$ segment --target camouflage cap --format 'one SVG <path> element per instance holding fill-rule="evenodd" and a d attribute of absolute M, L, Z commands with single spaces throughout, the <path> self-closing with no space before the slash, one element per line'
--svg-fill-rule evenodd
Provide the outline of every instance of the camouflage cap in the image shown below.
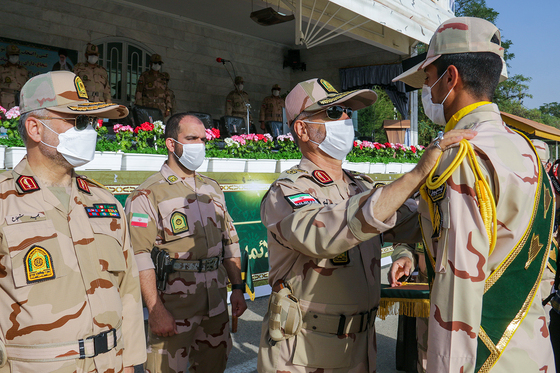
<path fill-rule="evenodd" d="M 539 157 L 542 163 L 545 164 L 550 160 L 550 152 L 549 147 L 547 143 L 541 140 L 537 139 L 531 139 L 531 143 L 532 142 L 537 154 Z"/>
<path fill-rule="evenodd" d="M 43 74 L 37 75 L 26 82 L 20 93 L 20 112 L 23 114 L 34 110 L 45 109 L 61 113 L 72 114 L 83 114 L 95 116 L 102 118 L 116 119 L 125 118 L 128 114 L 128 109 L 122 105 L 99 102 L 89 102 L 86 90 L 80 77 L 69 71 L 53 71 Z"/>
<path fill-rule="evenodd" d="M 401 81 L 411 86 L 418 88 L 422 87 L 426 77 L 424 69 L 444 54 L 453 54 L 473 52 L 491 52 L 500 56 L 503 62 L 504 49 L 501 45 L 501 38 L 499 29 L 490 22 L 480 18 L 472 17 L 456 17 L 448 20 L 441 24 L 435 32 L 431 39 L 425 60 L 393 79 L 393 82 L 397 81 Z M 500 82 L 507 79 L 507 69 L 504 61 Z"/>
<path fill-rule="evenodd" d="M 162 58 L 159 54 L 152 54 L 150 59 L 151 63 L 163 63 Z"/>
<path fill-rule="evenodd" d="M 290 124 L 297 116 L 303 112 L 311 112 L 320 110 L 327 107 L 337 105 L 343 103 L 354 110 L 358 110 L 371 105 L 377 100 L 377 96 L 375 92 L 369 89 L 365 89 L 343 92 L 339 93 L 330 83 L 323 79 L 314 78 L 297 84 L 286 97 L 285 102 L 286 116 Z"/>
<path fill-rule="evenodd" d="M 274 84 L 271 89 L 272 90 L 281 90 L 281 86 L 280 88 L 279 84 Z"/>
<path fill-rule="evenodd" d="M 16 45 L 12 44 L 6 48 L 6 54 L 7 56 L 14 55 L 18 55 L 20 54 L 20 50 Z"/>
<path fill-rule="evenodd" d="M 89 43 L 88 42 L 86 49 L 86 55 L 99 55 L 99 51 L 97 45 L 96 45 Z"/>
<path fill-rule="evenodd" d="M 244 81 L 243 77 L 239 76 L 236 76 L 235 79 L 235 84 L 245 83 L 244 82 Z"/>

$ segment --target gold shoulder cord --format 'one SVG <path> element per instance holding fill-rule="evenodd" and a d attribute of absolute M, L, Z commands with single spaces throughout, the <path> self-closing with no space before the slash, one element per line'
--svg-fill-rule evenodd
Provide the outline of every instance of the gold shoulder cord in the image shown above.
<path fill-rule="evenodd" d="M 461 140 L 459 150 L 455 158 L 448 168 L 438 177 L 433 177 L 441 159 L 441 155 L 434 167 L 429 174 L 425 185 L 420 188 L 420 193 L 422 197 L 428 204 L 433 228 L 435 225 L 434 207 L 426 189 L 435 189 L 443 185 L 463 161 L 467 156 L 475 177 L 475 191 L 478 201 L 479 209 L 489 238 L 490 246 L 489 255 L 493 252 L 496 244 L 497 228 L 496 204 L 491 190 L 484 176 L 476 159 L 476 155 L 472 146 L 466 139 Z"/>

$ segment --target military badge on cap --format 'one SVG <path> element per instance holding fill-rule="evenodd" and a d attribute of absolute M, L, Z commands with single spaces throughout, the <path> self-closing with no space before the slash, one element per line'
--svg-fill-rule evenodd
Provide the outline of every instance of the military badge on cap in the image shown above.
<path fill-rule="evenodd" d="M 189 229 L 187 220 L 186 215 L 178 211 L 175 211 L 171 216 L 170 221 L 172 229 L 173 234 L 179 234 L 188 231 Z"/>
<path fill-rule="evenodd" d="M 88 98 L 87 92 L 85 88 L 85 86 L 79 76 L 76 76 L 74 80 L 75 87 L 78 95 L 78 97 L 82 98 L 87 100 Z"/>
<path fill-rule="evenodd" d="M 116 204 L 93 204 L 93 207 L 85 207 L 86 212 L 89 218 L 101 218 L 105 217 L 116 218 L 121 218 Z"/>
<path fill-rule="evenodd" d="M 29 250 L 25 256 L 24 263 L 26 278 L 28 284 L 39 282 L 55 278 L 55 274 L 51 255 L 47 250 L 39 246 L 34 245 Z"/>
<path fill-rule="evenodd" d="M 320 183 L 326 185 L 333 183 L 333 181 L 332 179 L 325 171 L 321 170 L 315 170 L 312 174 L 315 179 Z"/>
<path fill-rule="evenodd" d="M 330 260 L 332 264 L 338 266 L 342 265 L 346 265 L 350 263 L 350 259 L 347 250 L 347 252 L 342 253 L 331 259 Z"/>
<path fill-rule="evenodd" d="M 26 176 L 22 175 L 17 179 L 16 184 L 18 185 L 22 192 L 27 193 L 36 191 L 41 189 L 40 188 L 35 179 L 31 176 Z"/>
<path fill-rule="evenodd" d="M 90 194 L 91 196 L 91 192 L 87 183 L 87 181 L 78 177 L 76 179 L 78 189 L 85 193 Z"/>
<path fill-rule="evenodd" d="M 299 193 L 301 194 L 297 194 L 289 196 L 285 196 L 285 198 L 290 204 L 294 208 L 300 208 L 308 205 L 311 204 L 319 203 L 319 201 L 314 197 L 309 194 L 305 193 Z"/>
<path fill-rule="evenodd" d="M 321 87 L 323 87 L 327 93 L 338 93 L 338 91 L 327 81 L 323 79 L 319 79 L 319 83 Z"/>

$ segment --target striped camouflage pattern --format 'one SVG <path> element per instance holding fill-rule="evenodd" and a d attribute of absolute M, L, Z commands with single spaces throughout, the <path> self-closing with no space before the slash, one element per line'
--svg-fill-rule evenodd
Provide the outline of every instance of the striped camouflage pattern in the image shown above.
<path fill-rule="evenodd" d="M 523 235 L 531 218 L 537 187 L 539 163 L 537 157 L 526 140 L 503 124 L 498 107 L 492 103 L 479 107 L 462 118 L 454 128 L 475 130 L 479 133 L 470 141 L 477 152 L 477 159 L 493 193 L 497 207 L 497 242 L 494 251 L 489 255 L 489 241 L 482 221 L 473 189 L 474 177 L 469 163 L 465 160 L 446 182 L 447 188 L 443 199 L 439 202 L 441 214 L 441 236 L 438 240 L 431 238 L 433 231 L 427 203 L 422 199 L 419 208 L 421 215 L 423 234 L 427 243 L 427 254 L 435 256 L 435 278 L 432 289 L 428 339 L 428 372 L 473 372 L 475 368 L 478 341 L 486 279 L 508 255 Z M 526 372 L 555 371 L 553 355 L 540 294 L 538 289 L 525 317 L 493 367 L 488 370 L 493 372 L 512 371 Z M 457 152 L 457 147 L 445 152 L 435 175 L 440 175 L 452 162 Z M 508 306 L 507 294 L 503 296 L 503 308 Z M 540 281 L 540 273 L 533 282 Z"/>
<path fill-rule="evenodd" d="M 312 175 L 318 170 L 312 162 L 304 158 L 299 165 L 285 172 L 274 182 L 261 204 L 261 218 L 268 231 L 269 259 L 270 267 L 269 282 L 272 286 L 280 280 L 285 280 L 291 285 L 294 296 L 299 299 L 304 319 L 308 312 L 325 315 L 355 315 L 378 306 L 380 293 L 381 232 L 385 232 L 384 239 L 392 242 L 397 235 L 402 242 L 415 242 L 420 239 L 415 201 L 408 201 L 392 216 L 382 223 L 372 215 L 372 208 L 381 194 L 381 190 L 372 190 L 373 182 L 368 176 L 347 173 L 344 179 L 330 182 L 323 176 L 324 184 Z M 332 373 L 349 373 L 376 372 L 376 347 L 374 326 L 363 332 L 339 335 L 303 329 L 295 337 L 270 345 L 268 329 L 270 314 L 270 309 L 264 317 L 258 360 L 258 372 L 263 373 L 309 373 L 313 372 Z M 308 193 L 307 201 L 316 201 L 296 208 L 285 197 Z"/>
<path fill-rule="evenodd" d="M 147 227 L 130 226 L 132 245 L 140 271 L 154 269 L 150 254 L 154 246 L 169 253 L 172 258 L 190 260 L 195 260 L 219 256 L 225 258 L 236 258 L 240 256 L 238 237 L 231 218 L 226 208 L 224 196 L 217 182 L 196 172 L 194 179 L 196 191 L 187 182 L 176 176 L 165 163 L 159 172 L 151 176 L 130 195 L 126 203 L 126 209 L 129 219 L 133 219 L 133 214 L 148 214 Z M 227 274 L 224 266 L 220 265 L 218 270 L 206 272 L 176 272 L 170 275 L 165 291 L 159 293 L 166 308 L 174 317 L 180 334 L 169 338 L 159 338 L 150 332 L 148 338 L 148 367 L 155 366 L 157 361 L 162 361 L 170 366 L 171 372 L 183 371 L 187 365 L 190 343 L 193 333 L 198 333 L 196 340 L 199 345 L 209 344 L 216 354 L 210 360 L 219 360 L 224 362 L 231 347 L 227 314 L 226 291 Z M 174 232 L 171 219 L 175 216 L 186 216 L 188 229 Z M 200 335 L 203 330 L 210 330 L 208 334 Z M 200 323 L 204 324 L 202 328 L 195 327 Z M 159 372 L 152 369 L 151 373 Z"/>
<path fill-rule="evenodd" d="M 91 194 L 77 188 L 77 176 L 73 175 L 71 187 L 67 188 L 69 207 L 65 205 L 35 177 L 39 190 L 25 192 L 15 182 L 21 176 L 34 176 L 25 158 L 11 171 L 4 172 L 0 177 L 0 298 L 0 337 L 3 343 L 32 346 L 76 341 L 115 328 L 121 327 L 122 337 L 118 342 L 117 348 L 93 358 L 79 359 L 79 352 L 71 349 L 60 356 L 74 356 L 74 359 L 52 362 L 32 362 L 10 361 L 0 372 L 47 372 L 106 373 L 121 372 L 124 366 L 142 364 L 146 358 L 142 308 L 137 266 L 131 251 L 126 219 L 118 201 L 106 189 L 83 177 Z M 38 246 L 47 251 L 52 258 L 54 278 L 28 283 L 24 261 L 28 252 Z M 88 218 L 84 207 L 107 203 L 115 204 L 121 217 Z M 35 352 L 29 351 L 32 358 Z"/>

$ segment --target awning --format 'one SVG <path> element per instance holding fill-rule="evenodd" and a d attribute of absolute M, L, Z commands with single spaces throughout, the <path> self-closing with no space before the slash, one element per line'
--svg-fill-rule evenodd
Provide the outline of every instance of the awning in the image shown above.
<path fill-rule="evenodd" d="M 501 115 L 504 122 L 509 125 L 527 133 L 543 138 L 556 141 L 560 141 L 560 130 L 556 128 L 531 120 L 520 117 L 509 113 L 501 112 Z"/>

